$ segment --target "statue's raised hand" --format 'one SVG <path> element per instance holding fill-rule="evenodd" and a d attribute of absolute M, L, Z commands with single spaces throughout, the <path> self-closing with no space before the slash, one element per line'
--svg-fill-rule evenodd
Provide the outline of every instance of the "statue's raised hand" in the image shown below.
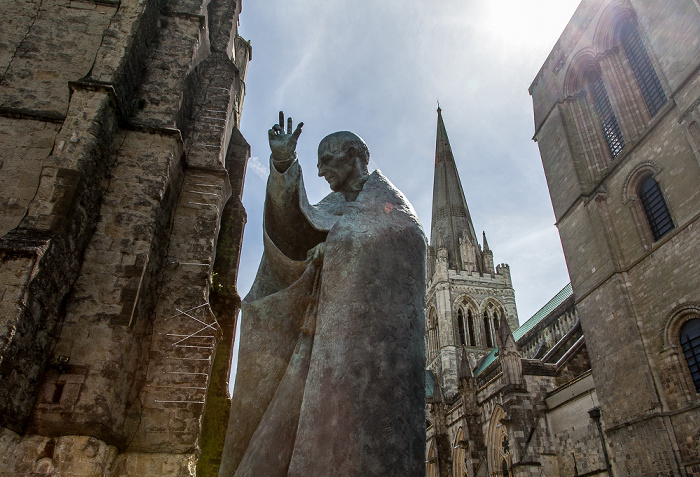
<path fill-rule="evenodd" d="M 287 130 L 285 134 L 284 125 L 284 113 L 280 110 L 279 117 L 279 124 L 275 124 L 268 132 L 269 142 L 273 160 L 277 168 L 283 171 L 292 163 L 296 156 L 295 148 L 303 126 L 301 121 L 292 133 L 293 122 L 291 116 L 287 121 Z"/>

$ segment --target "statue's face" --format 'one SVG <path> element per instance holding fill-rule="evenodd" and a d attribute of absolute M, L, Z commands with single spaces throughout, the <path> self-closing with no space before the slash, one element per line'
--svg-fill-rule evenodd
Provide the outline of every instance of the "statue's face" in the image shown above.
<path fill-rule="evenodd" d="M 321 144 L 318 153 L 318 173 L 319 177 L 324 177 L 329 184 L 331 189 L 336 192 L 341 191 L 346 191 L 351 181 L 358 176 L 356 155 L 352 147 L 344 153 L 337 153 L 336 149 L 327 145 Z"/>

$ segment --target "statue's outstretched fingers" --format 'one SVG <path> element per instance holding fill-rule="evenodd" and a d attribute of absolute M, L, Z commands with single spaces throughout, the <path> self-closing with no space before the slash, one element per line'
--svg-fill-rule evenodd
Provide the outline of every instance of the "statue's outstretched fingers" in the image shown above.
<path fill-rule="evenodd" d="M 283 129 L 281 130 L 284 130 L 284 115 L 283 111 L 279 111 L 279 127 Z"/>
<path fill-rule="evenodd" d="M 291 117 L 290 116 L 287 120 L 287 134 L 292 134 L 292 131 L 293 121 Z"/>
<path fill-rule="evenodd" d="M 292 134 L 293 139 L 296 141 L 300 135 L 304 124 L 303 122 L 300 122 Z"/>

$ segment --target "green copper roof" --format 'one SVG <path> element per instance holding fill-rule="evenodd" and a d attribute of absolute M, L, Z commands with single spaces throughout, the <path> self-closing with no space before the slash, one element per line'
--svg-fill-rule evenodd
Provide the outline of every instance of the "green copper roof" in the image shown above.
<path fill-rule="evenodd" d="M 573 295 L 571 283 L 569 283 L 535 314 L 522 325 L 513 332 L 513 336 L 516 342 L 524 336 L 568 298 Z M 495 361 L 498 348 L 496 346 L 481 362 L 474 372 L 474 376 L 477 376 L 492 363 Z"/>

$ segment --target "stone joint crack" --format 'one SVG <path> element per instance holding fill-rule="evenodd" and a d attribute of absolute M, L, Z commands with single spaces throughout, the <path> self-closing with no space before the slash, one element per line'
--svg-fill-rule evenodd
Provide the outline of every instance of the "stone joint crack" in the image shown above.
<path fill-rule="evenodd" d="M 5 70 L 0 77 L 0 84 L 4 81 L 9 70 L 13 62 L 22 46 L 29 35 L 37 18 L 38 18 L 40 12 L 43 4 L 43 0 L 40 0 L 36 11 L 22 39 L 17 46 L 11 57 Z"/>

